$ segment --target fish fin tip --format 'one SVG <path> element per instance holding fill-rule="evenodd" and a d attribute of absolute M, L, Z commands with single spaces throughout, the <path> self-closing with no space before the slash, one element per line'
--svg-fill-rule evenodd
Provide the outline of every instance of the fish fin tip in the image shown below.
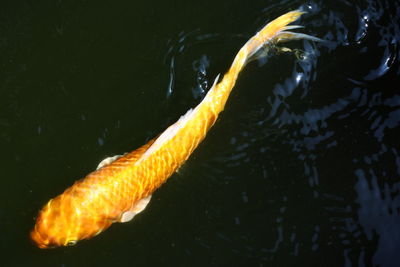
<path fill-rule="evenodd" d="M 112 163 L 113 162 L 124 155 L 124 154 L 122 155 L 117 155 L 109 157 L 106 158 L 101 161 L 98 165 L 96 169 L 97 170 Z"/>
<path fill-rule="evenodd" d="M 305 28 L 304 26 L 300 25 L 288 25 L 284 27 L 283 30 L 287 31 L 286 30 L 300 29 Z"/>
<path fill-rule="evenodd" d="M 215 79 L 213 84 L 211 88 L 215 87 L 215 85 L 219 82 L 220 74 L 218 74 Z"/>
<path fill-rule="evenodd" d="M 277 34 L 277 36 L 273 38 L 277 41 L 275 42 L 284 42 L 294 40 L 298 40 L 303 39 L 318 42 L 323 42 L 323 40 L 317 37 L 315 37 L 311 35 L 300 33 L 293 32 L 289 31 L 282 31 Z"/>
<path fill-rule="evenodd" d="M 146 197 L 139 200 L 131 209 L 127 211 L 122 214 L 119 221 L 122 223 L 128 222 L 132 220 L 136 215 L 144 210 L 147 206 L 151 199 L 152 195 L 150 195 Z"/>

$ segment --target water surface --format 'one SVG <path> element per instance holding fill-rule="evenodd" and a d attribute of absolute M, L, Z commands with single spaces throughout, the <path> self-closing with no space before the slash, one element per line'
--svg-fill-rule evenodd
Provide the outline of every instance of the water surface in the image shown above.
<path fill-rule="evenodd" d="M 282 0 L 251 3 L 243 1 L 172 1 L 140 2 L 122 1 L 117 4 L 83 1 L 52 1 L 38 3 L 34 1 L 10 1 L 0 9 L 0 145 L 2 151 L 1 248 L 4 266 L 340 266 L 397 266 L 400 261 L 397 252 L 400 248 L 400 144 L 399 140 L 400 106 L 399 75 L 400 1 L 288 1 Z M 29 240 L 28 235 L 38 211 L 48 200 L 94 169 L 103 158 L 134 149 L 159 133 L 202 99 L 217 75 L 227 70 L 237 50 L 268 21 L 298 7 L 308 12 L 298 23 L 306 27 L 301 31 L 325 39 L 324 44 L 300 40 L 287 45 L 303 50 L 301 60 L 292 54 L 275 55 L 252 63 L 244 70 L 220 118 L 205 140 L 178 173 L 156 192 L 145 211 L 128 224 L 116 224 L 100 235 L 73 247 L 39 251 Z"/>

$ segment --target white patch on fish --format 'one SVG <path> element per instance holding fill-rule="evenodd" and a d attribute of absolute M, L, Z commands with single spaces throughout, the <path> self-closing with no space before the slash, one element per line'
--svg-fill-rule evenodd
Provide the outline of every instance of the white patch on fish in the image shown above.
<path fill-rule="evenodd" d="M 173 138 L 187 123 L 196 113 L 196 112 L 199 108 L 203 102 L 205 102 L 209 101 L 210 96 L 209 98 L 210 92 L 214 89 L 217 82 L 219 78 L 219 74 L 215 80 L 213 85 L 201 103 L 194 109 L 189 109 L 184 115 L 179 118 L 179 120 L 167 128 L 155 141 L 146 151 L 141 157 L 135 164 L 140 164 L 141 162 L 142 161 L 146 159 L 152 154 L 159 149 L 167 142 Z"/>
<path fill-rule="evenodd" d="M 127 211 L 122 214 L 120 220 L 118 220 L 122 223 L 127 222 L 133 219 L 133 217 L 144 210 L 150 201 L 152 196 L 153 195 L 150 195 L 138 201 L 131 209 L 132 210 Z"/>

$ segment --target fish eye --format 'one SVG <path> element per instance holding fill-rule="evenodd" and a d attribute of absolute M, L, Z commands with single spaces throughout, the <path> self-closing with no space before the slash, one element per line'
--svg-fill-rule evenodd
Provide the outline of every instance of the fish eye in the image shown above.
<path fill-rule="evenodd" d="M 66 246 L 72 246 L 76 244 L 77 242 L 77 240 L 69 240 L 66 242 Z"/>

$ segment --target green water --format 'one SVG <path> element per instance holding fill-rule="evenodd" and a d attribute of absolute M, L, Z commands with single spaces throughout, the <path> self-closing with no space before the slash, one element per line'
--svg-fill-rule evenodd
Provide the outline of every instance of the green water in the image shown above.
<path fill-rule="evenodd" d="M 7 1 L 0 7 L 0 135 L 2 187 L 0 217 L 1 266 L 353 266 L 398 266 L 400 242 L 400 144 L 399 140 L 400 106 L 399 75 L 400 1 L 284 1 L 120 1 L 116 3 L 101 1 L 60 1 Z M 126 224 L 117 224 L 93 239 L 80 242 L 74 247 L 40 250 L 29 241 L 29 234 L 38 211 L 47 201 L 90 172 L 106 157 L 133 150 L 158 134 L 201 100 L 218 74 L 226 71 L 238 49 L 268 21 L 286 12 L 298 8 L 309 11 L 298 24 L 306 26 L 300 31 L 326 39 L 326 43 L 292 42 L 289 47 L 303 49 L 305 58 L 300 61 L 292 54 L 276 55 L 249 65 L 241 75 L 224 111 L 207 137 L 183 167 L 156 192 L 145 211 Z"/>

